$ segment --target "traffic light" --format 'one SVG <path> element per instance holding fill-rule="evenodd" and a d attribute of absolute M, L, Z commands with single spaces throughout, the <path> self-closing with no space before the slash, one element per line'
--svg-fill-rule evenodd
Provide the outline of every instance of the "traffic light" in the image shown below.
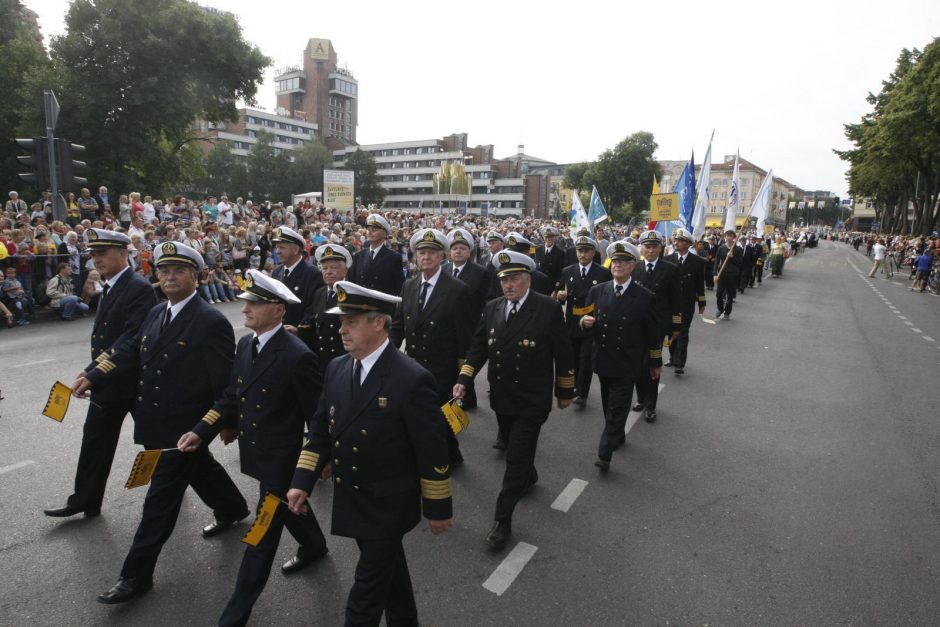
<path fill-rule="evenodd" d="M 47 139 L 40 137 L 32 138 L 19 138 L 15 140 L 18 146 L 30 154 L 17 156 L 18 161 L 29 168 L 30 172 L 26 173 L 20 173 L 19 177 L 24 181 L 40 189 L 46 189 L 49 184 Z"/>
<path fill-rule="evenodd" d="M 59 183 L 63 191 L 73 191 L 77 188 L 87 185 L 87 179 L 83 177 L 75 176 L 76 171 L 84 169 L 87 165 L 86 162 L 74 159 L 75 156 L 85 152 L 85 147 L 77 144 L 71 144 L 68 140 L 56 139 L 57 159 L 61 174 Z"/>

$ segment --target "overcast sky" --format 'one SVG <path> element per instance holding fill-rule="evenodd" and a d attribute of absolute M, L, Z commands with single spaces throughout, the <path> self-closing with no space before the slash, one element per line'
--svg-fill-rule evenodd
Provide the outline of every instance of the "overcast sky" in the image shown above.
<path fill-rule="evenodd" d="M 272 78 L 276 68 L 300 64 L 308 38 L 330 38 L 340 60 L 359 80 L 359 143 L 438 138 L 456 132 L 468 132 L 471 145 L 494 144 L 497 158 L 512 155 L 521 143 L 528 154 L 562 163 L 591 160 L 630 134 L 642 130 L 655 134 L 659 159 L 687 159 L 694 148 L 697 164 L 703 158 L 714 127 L 713 161 L 740 148 L 741 156 L 805 189 L 846 193 L 845 166 L 831 151 L 848 147 L 841 127 L 870 110 L 864 98 L 889 75 L 902 48 L 922 48 L 940 33 L 940 4 L 934 0 L 890 0 L 758 2 L 615 2 L 594 0 L 526 2 L 478 0 L 471 2 L 299 2 L 295 0 L 213 0 L 203 3 L 238 15 L 246 37 L 274 61 L 259 92 L 258 104 L 273 111 L 275 98 Z M 62 34 L 69 0 L 23 0 L 39 14 L 44 36 Z"/>

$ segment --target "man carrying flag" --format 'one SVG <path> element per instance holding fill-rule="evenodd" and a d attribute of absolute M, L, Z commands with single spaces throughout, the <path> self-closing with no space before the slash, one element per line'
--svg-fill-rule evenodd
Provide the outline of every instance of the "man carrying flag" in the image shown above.
<path fill-rule="evenodd" d="M 238 437 L 241 471 L 260 481 L 259 512 L 267 493 L 284 499 L 293 477 L 295 464 L 301 449 L 305 424 L 314 414 L 320 396 L 321 379 L 316 356 L 300 339 L 285 330 L 283 320 L 287 306 L 301 300 L 283 283 L 256 270 L 248 270 L 244 291 L 237 297 L 244 300 L 245 327 L 253 331 L 239 340 L 234 364 L 227 388 L 201 420 L 179 439 L 178 446 L 185 454 L 194 452 L 220 434 L 226 445 Z M 276 508 L 270 526 L 258 544 L 246 548 L 236 581 L 235 590 L 218 621 L 220 625 L 245 625 L 269 576 L 284 525 L 300 544 L 297 553 L 281 567 L 285 574 L 296 573 L 327 553 L 325 538 L 312 512 L 296 516 L 282 504 Z"/>

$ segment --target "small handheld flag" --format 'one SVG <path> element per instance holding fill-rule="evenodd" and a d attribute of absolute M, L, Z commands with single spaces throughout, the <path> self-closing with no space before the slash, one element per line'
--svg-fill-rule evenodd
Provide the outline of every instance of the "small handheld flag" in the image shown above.
<path fill-rule="evenodd" d="M 71 388 L 58 380 L 52 387 L 46 404 L 42 412 L 43 415 L 59 422 L 63 421 L 69 406 L 71 392 Z"/>
<path fill-rule="evenodd" d="M 159 449 L 139 451 L 134 461 L 132 469 L 125 485 L 126 490 L 147 485 L 151 480 L 163 451 Z"/>
<path fill-rule="evenodd" d="M 441 409 L 446 419 L 454 434 L 457 435 L 469 426 L 469 418 L 463 409 L 453 399 L 444 404 Z"/>
<path fill-rule="evenodd" d="M 274 519 L 274 516 L 279 505 L 286 502 L 271 493 L 266 494 L 262 505 L 252 525 L 241 541 L 251 546 L 257 546 L 264 537 Z"/>

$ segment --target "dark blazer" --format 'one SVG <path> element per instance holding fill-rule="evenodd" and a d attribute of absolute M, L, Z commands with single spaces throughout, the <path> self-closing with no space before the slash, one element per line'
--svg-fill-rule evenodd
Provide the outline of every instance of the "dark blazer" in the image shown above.
<path fill-rule="evenodd" d="M 659 331 L 661 325 L 657 317 L 654 294 L 634 280 L 618 298 L 615 293 L 613 280 L 591 287 L 586 302 L 595 307 L 591 315 L 595 318 L 595 325 L 587 331 L 595 337 L 592 346 L 592 365 L 594 372 L 600 376 L 620 378 L 627 377 L 637 380 L 643 367 L 644 351 L 648 351 L 650 368 L 662 366 L 661 356 L 663 335 Z"/>
<path fill-rule="evenodd" d="M 587 306 L 587 296 L 590 289 L 594 286 L 611 280 L 611 274 L 609 270 L 601 265 L 593 263 L 589 266 L 586 278 L 582 278 L 580 262 L 563 269 L 556 289 L 565 291 L 567 295 L 565 303 L 565 314 L 568 331 L 571 337 L 583 337 L 588 334 L 580 325 L 581 318 L 589 313 L 575 313 L 576 309 L 581 310 Z"/>
<path fill-rule="evenodd" d="M 546 253 L 546 246 L 542 245 L 538 247 L 535 255 L 536 267 L 547 276 L 553 288 L 559 281 L 561 273 L 565 266 L 565 251 L 557 244 L 552 247 L 551 251 Z"/>
<path fill-rule="evenodd" d="M 726 278 L 738 278 L 741 272 L 742 268 L 743 249 L 739 246 L 735 245 L 735 250 L 727 264 L 724 268 L 724 272 L 722 275 L 722 281 Z M 717 275 L 721 270 L 726 257 L 728 256 L 729 250 L 726 244 L 722 243 L 718 248 L 716 253 L 714 267 L 714 274 Z"/>
<path fill-rule="evenodd" d="M 324 466 L 332 462 L 333 482 L 332 534 L 363 539 L 399 538 L 419 522 L 422 510 L 428 519 L 443 520 L 453 517 L 448 453 L 435 383 L 430 373 L 389 343 L 369 372 L 359 391 L 354 396 L 352 389 L 353 360 L 348 354 L 334 359 L 327 368 L 318 408 L 309 426 L 308 440 L 301 453 L 291 486 L 310 493 Z"/>
<path fill-rule="evenodd" d="M 654 293 L 655 297 L 654 306 L 657 310 L 657 316 L 662 326 L 663 335 L 681 329 L 678 270 L 676 266 L 671 263 L 660 258 L 656 264 L 652 275 L 647 273 L 647 262 L 642 259 L 637 262 L 632 278 Z"/>
<path fill-rule="evenodd" d="M 84 370 L 90 372 L 101 361 L 105 360 L 116 348 L 136 335 L 148 312 L 158 303 L 153 289 L 148 281 L 128 268 L 109 290 L 107 297 L 99 301 L 91 337 L 91 352 L 92 362 Z M 132 364 L 126 371 L 92 389 L 91 396 L 97 402 L 132 399 L 136 396 L 139 369 L 137 364 Z"/>
<path fill-rule="evenodd" d="M 345 353 L 339 332 L 340 322 L 339 316 L 325 313 L 329 309 L 335 306 L 337 301 L 335 291 L 330 299 L 328 286 L 324 285 L 315 292 L 312 303 L 307 309 L 301 322 L 298 326 L 297 336 L 317 355 L 321 372 L 325 369 L 326 365 L 334 358 Z"/>
<path fill-rule="evenodd" d="M 461 369 L 458 383 L 467 385 L 484 364 L 489 363 L 487 376 L 490 386 L 490 404 L 495 413 L 510 416 L 523 416 L 545 421 L 552 408 L 552 391 L 558 399 L 574 398 L 574 377 L 572 349 L 559 303 L 530 289 L 524 302 L 510 323 L 506 323 L 507 299 L 502 297 L 489 301 L 484 310 L 484 315 L 474 334 L 465 364 Z"/>
<path fill-rule="evenodd" d="M 319 269 L 312 266 L 305 260 L 301 260 L 285 280 L 282 278 L 286 269 L 283 265 L 278 266 L 271 275 L 286 285 L 302 302 L 287 305 L 283 321 L 285 325 L 298 326 L 303 319 L 305 311 L 311 305 L 316 291 L 325 284 Z"/>
<path fill-rule="evenodd" d="M 251 333 L 240 338 L 228 385 L 211 409 L 192 430 L 207 443 L 224 427 L 238 427 L 241 471 L 268 486 L 289 486 L 301 448 L 306 425 L 315 412 L 321 391 L 321 379 L 316 356 L 296 337 L 281 327 L 265 344 L 254 363 L 251 359 L 251 343 L 255 335 Z"/>
<path fill-rule="evenodd" d="M 492 269 L 491 265 L 485 267 L 475 263 L 468 261 L 462 269 L 458 279 L 467 285 L 470 293 L 470 297 L 472 324 L 471 334 L 482 314 L 486 302 L 492 279 L 490 273 Z M 444 272 L 453 275 L 453 263 L 444 263 Z"/>
<path fill-rule="evenodd" d="M 694 315 L 695 304 L 705 305 L 705 260 L 697 255 L 690 251 L 687 255 L 685 261 L 679 266 L 679 253 L 673 253 L 663 258 L 676 265 L 678 273 L 680 306 L 683 324 L 688 324 L 691 320 L 690 316 Z"/>
<path fill-rule="evenodd" d="M 402 289 L 402 301 L 396 310 L 391 329 L 390 338 L 395 347 L 400 347 L 404 339 L 407 354 L 432 373 L 436 381 L 440 404 L 452 398 L 452 392 L 460 367 L 469 347 L 470 338 L 478 320 L 472 319 L 469 289 L 460 279 L 455 279 L 442 269 L 427 304 L 423 307 L 418 303 L 423 279 L 420 275 L 405 282 Z"/>
<path fill-rule="evenodd" d="M 401 289 L 404 282 L 404 276 L 401 256 L 387 246 L 382 246 L 376 254 L 375 260 L 371 260 L 370 248 L 367 246 L 353 256 L 353 262 L 346 279 L 366 288 L 397 296 L 401 293 Z"/>
<path fill-rule="evenodd" d="M 135 427 L 134 440 L 148 449 L 175 447 L 181 435 L 189 431 L 198 417 L 204 415 L 222 394 L 228 382 L 234 354 L 234 332 L 226 317 L 196 294 L 175 317 L 165 331 L 160 332 L 168 303 L 161 303 L 150 310 L 136 335 L 120 345 L 110 356 L 85 375 L 95 387 L 139 365 L 140 373 L 134 417 Z"/>

